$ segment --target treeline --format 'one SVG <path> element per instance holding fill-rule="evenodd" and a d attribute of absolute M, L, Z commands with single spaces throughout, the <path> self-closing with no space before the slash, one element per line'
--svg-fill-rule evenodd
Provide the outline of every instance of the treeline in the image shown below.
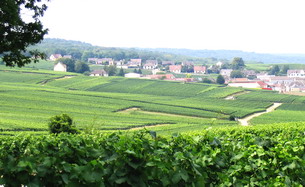
<path fill-rule="evenodd" d="M 126 60 L 139 58 L 143 61 L 147 60 L 170 61 L 182 62 L 183 61 L 192 61 L 200 63 L 200 62 L 205 63 L 208 59 L 191 57 L 163 52 L 159 52 L 148 50 L 142 50 L 131 48 L 124 48 L 104 47 L 94 46 L 90 44 L 82 42 L 59 39 L 48 39 L 48 38 L 39 44 L 30 47 L 30 49 L 37 49 L 40 51 L 45 53 L 48 58 L 52 54 L 71 55 L 75 59 L 83 61 L 87 61 L 89 57 L 90 58 L 112 58 L 115 60 L 119 60 L 126 59 Z"/>
<path fill-rule="evenodd" d="M 164 48 L 159 48 L 153 49 L 149 48 L 145 48 L 142 50 L 149 50 L 157 52 L 162 52 L 176 54 L 200 58 L 210 58 L 219 59 L 222 61 L 226 59 L 231 59 L 237 56 L 243 58 L 246 62 L 247 63 L 259 63 L 257 62 L 266 63 L 305 63 L 305 56 L 303 55 L 291 54 L 293 55 L 277 54 L 267 54 L 250 52 L 246 52 L 238 50 L 198 50 L 186 49 Z"/>

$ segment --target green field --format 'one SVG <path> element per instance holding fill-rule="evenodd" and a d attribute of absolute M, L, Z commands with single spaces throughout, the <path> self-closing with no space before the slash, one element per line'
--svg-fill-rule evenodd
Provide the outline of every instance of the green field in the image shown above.
<path fill-rule="evenodd" d="M 58 72 L 28 68 L 0 68 L 0 185 L 9 186 L 304 186 L 305 168 L 304 156 L 305 105 L 305 97 L 279 94 L 273 91 L 227 87 L 214 84 L 186 83 L 155 80 L 129 79 L 121 77 L 90 77 L 79 74 Z M 56 135 L 48 133 L 48 123 L 51 116 L 66 113 L 73 118 L 74 123 L 81 133 L 76 135 L 63 133 Z M 242 127 L 236 120 L 231 121 L 232 117 L 242 118 L 265 110 L 274 103 L 283 103 L 276 110 L 254 118 L 250 122 L 250 126 Z M 225 99 L 237 93 L 234 100 Z"/>
<path fill-rule="evenodd" d="M 225 100 L 225 96 L 244 91 L 244 89 L 197 83 L 186 83 L 154 80 L 128 79 L 120 77 L 90 77 L 73 73 L 63 73 L 44 70 L 19 69 L 1 68 L 0 73 L 1 86 L 0 95 L 0 128 L 3 132 L 30 131 L 46 132 L 49 118 L 60 113 L 67 113 L 73 118 L 76 125 L 83 130 L 90 129 L 107 131 L 120 130 L 130 130 L 137 127 L 145 127 L 155 129 L 161 133 L 180 132 L 205 129 L 209 127 L 238 125 L 237 121 L 229 121 L 230 116 L 241 118 L 256 112 L 263 111 L 274 102 L 280 102 L 284 103 L 278 110 L 253 119 L 251 124 L 266 124 L 278 122 L 303 121 L 302 112 L 305 108 L 301 106 L 305 102 L 305 97 L 285 95 L 281 95 L 271 91 L 255 90 L 250 90 L 246 93 L 239 96 L 234 100 Z M 128 112 L 123 111 L 130 108 L 138 109 Z"/>
<path fill-rule="evenodd" d="M 289 67 L 289 69 L 304 69 L 305 67 L 305 65 L 303 64 L 285 64 L 279 63 L 281 64 L 246 64 L 247 68 L 250 69 L 258 71 L 268 71 L 272 66 L 277 65 L 281 68 L 285 65 L 288 65 Z"/>

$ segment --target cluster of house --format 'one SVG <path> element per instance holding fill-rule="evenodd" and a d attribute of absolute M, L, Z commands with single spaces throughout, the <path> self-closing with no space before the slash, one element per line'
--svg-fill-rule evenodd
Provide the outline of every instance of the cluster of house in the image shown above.
<path fill-rule="evenodd" d="M 150 75 L 144 75 L 137 73 L 126 73 L 124 76 L 127 78 L 133 78 L 150 79 L 155 79 L 164 80 L 175 81 L 190 82 L 194 82 L 194 78 L 176 78 L 173 74 L 167 73 L 169 74 L 161 73 L 163 74 L 159 74 L 157 73 L 161 71 L 155 70 L 157 71 L 151 71 L 154 73 Z M 95 70 L 91 72 L 90 76 L 101 76 L 108 77 L 108 73 L 105 70 L 101 69 L 102 70 Z"/>
<path fill-rule="evenodd" d="M 67 58 L 71 59 L 73 57 L 70 55 L 63 55 L 63 56 L 60 54 L 51 54 L 49 58 L 51 61 L 55 61 L 61 58 Z"/>
<path fill-rule="evenodd" d="M 266 73 L 259 74 L 252 70 L 243 70 L 242 73 L 247 77 L 256 77 L 255 79 L 241 78 L 237 78 L 231 79 L 230 76 L 234 69 L 221 69 L 219 74 L 224 77 L 228 86 L 235 87 L 256 88 L 279 91 L 280 93 L 289 92 L 305 92 L 305 70 L 287 70 L 287 76 L 281 76 L 269 75 Z M 163 61 L 159 64 L 157 60 L 146 60 L 145 63 L 142 63 L 142 59 L 131 59 L 127 62 L 124 60 L 116 61 L 111 58 L 88 58 L 88 62 L 98 64 L 114 65 L 118 68 L 126 69 L 131 68 L 139 68 L 152 70 L 152 75 L 142 75 L 138 73 L 126 73 L 124 77 L 131 78 L 158 79 L 176 81 L 191 82 L 195 82 L 194 78 L 176 78 L 174 74 L 178 74 L 181 73 L 184 66 L 193 67 L 194 74 L 206 74 L 207 70 L 206 66 L 197 66 L 192 62 L 183 62 L 178 65 L 172 61 Z M 90 76 L 103 76 L 107 77 L 108 73 L 102 69 L 100 70 L 95 70 L 91 72 Z M 66 71 L 67 68 L 65 64 L 58 62 L 54 67 L 54 71 Z M 60 58 L 71 58 L 70 55 L 61 56 L 60 54 L 54 54 L 50 56 L 50 60 L 54 61 Z M 165 73 L 160 70 L 160 67 L 164 69 L 166 67 L 170 73 Z M 223 63 L 219 62 L 215 65 L 221 67 Z"/>
<path fill-rule="evenodd" d="M 250 80 L 246 78 L 241 78 L 229 79 L 225 82 L 230 86 L 233 87 L 254 88 L 258 88 L 270 90 L 279 91 L 280 93 L 291 92 L 305 92 L 305 70 L 288 70 L 287 72 L 287 76 L 279 76 L 264 74 L 256 74 L 257 79 Z"/>
<path fill-rule="evenodd" d="M 198 74 L 202 74 L 206 73 L 206 67 L 204 66 L 194 66 L 194 62 L 182 62 L 181 65 L 175 65 L 175 62 L 171 61 L 163 61 L 159 64 L 157 60 L 146 60 L 144 64 L 141 59 L 130 59 L 130 60 L 126 62 L 125 60 L 116 61 L 111 58 L 88 58 L 88 62 L 97 64 L 101 64 L 114 65 L 118 68 L 126 69 L 131 68 L 138 68 L 147 69 L 151 70 L 158 69 L 159 65 L 161 67 L 168 67 L 170 72 L 177 73 L 181 73 L 182 71 L 183 66 L 193 66 L 194 70 L 194 73 Z"/>
<path fill-rule="evenodd" d="M 133 68 L 139 68 L 148 70 L 152 70 L 152 74 L 150 75 L 142 75 L 138 73 L 126 73 L 124 77 L 131 78 L 156 79 L 169 80 L 175 81 L 192 82 L 193 82 L 195 78 L 176 78 L 173 73 L 180 74 L 182 71 L 183 66 L 193 67 L 195 75 L 196 74 L 205 74 L 206 72 L 206 67 L 204 66 L 195 66 L 193 62 L 182 62 L 181 65 L 176 65 L 176 63 L 172 61 L 163 61 L 159 64 L 157 60 L 146 60 L 144 64 L 141 59 L 130 59 L 129 61 L 125 62 L 125 60 L 116 61 L 111 58 L 90 58 L 89 57 L 88 62 L 98 64 L 114 65 L 118 68 L 126 69 Z M 108 76 L 107 72 L 104 70 L 95 70 L 91 72 L 90 76 Z M 165 73 L 160 70 L 160 68 L 167 68 L 170 73 Z"/>

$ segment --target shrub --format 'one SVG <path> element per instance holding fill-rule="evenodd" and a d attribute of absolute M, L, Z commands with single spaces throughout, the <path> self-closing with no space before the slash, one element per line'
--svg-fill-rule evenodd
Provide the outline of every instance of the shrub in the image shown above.
<path fill-rule="evenodd" d="M 217 79 L 216 80 L 217 83 L 220 84 L 224 84 L 225 82 L 225 80 L 223 76 L 222 75 L 218 75 Z"/>
<path fill-rule="evenodd" d="M 72 119 L 69 115 L 65 114 L 60 114 L 62 115 L 57 115 L 50 118 L 49 125 L 48 123 L 49 127 L 50 133 L 52 133 L 56 134 L 64 132 L 68 133 L 75 134 L 79 133 L 79 131 L 75 126 Z"/>
<path fill-rule="evenodd" d="M 202 83 L 206 83 L 211 84 L 212 82 L 213 81 L 207 78 L 204 78 L 202 81 Z"/>
<path fill-rule="evenodd" d="M 229 118 L 230 121 L 235 121 L 235 116 L 234 115 L 230 115 Z"/>

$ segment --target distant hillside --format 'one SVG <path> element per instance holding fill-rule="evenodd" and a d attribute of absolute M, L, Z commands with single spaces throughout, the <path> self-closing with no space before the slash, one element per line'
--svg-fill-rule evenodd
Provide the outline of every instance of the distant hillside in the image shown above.
<path fill-rule="evenodd" d="M 267 63 L 305 63 L 305 55 L 303 54 L 266 54 L 250 52 L 246 52 L 237 50 L 196 50 L 186 49 L 164 48 L 155 48 L 157 49 L 149 48 L 142 48 L 142 50 L 145 50 L 161 52 L 176 54 L 188 56 L 200 58 L 208 58 L 225 59 L 230 60 L 234 58 L 235 57 L 241 57 L 246 61 L 251 61 Z"/>
<path fill-rule="evenodd" d="M 89 58 L 112 58 L 116 60 L 127 59 L 125 60 L 136 58 L 141 58 L 144 62 L 145 60 L 174 61 L 180 62 L 185 61 L 194 61 L 200 63 L 206 63 L 211 61 L 208 59 L 197 57 L 191 57 L 183 55 L 164 52 L 145 50 L 136 49 L 132 48 L 128 48 L 106 47 L 94 46 L 88 43 L 81 42 L 61 39 L 54 39 L 46 38 L 39 44 L 30 47 L 30 49 L 37 49 L 47 54 L 47 56 L 58 53 L 62 55 L 71 55 L 75 58 L 85 61 Z"/>
<path fill-rule="evenodd" d="M 113 58 L 116 60 L 136 58 L 140 58 L 144 60 L 150 59 L 162 61 L 163 60 L 167 60 L 180 62 L 185 61 L 193 61 L 199 64 L 212 63 L 219 61 L 229 62 L 235 57 L 242 57 L 246 63 L 259 63 L 257 62 L 266 63 L 301 63 L 305 64 L 305 54 L 283 54 L 279 55 L 271 54 L 264 54 L 251 52 L 247 52 L 235 50 L 196 50 L 186 49 L 164 48 L 129 48 L 107 47 L 94 46 L 88 43 L 61 39 L 52 39 L 48 38 L 43 40 L 40 44 L 30 47 L 32 49 L 38 49 L 44 52 L 48 55 L 59 53 L 63 55 L 71 55 L 75 58 L 85 61 L 89 58 L 97 57 L 98 58 Z"/>

